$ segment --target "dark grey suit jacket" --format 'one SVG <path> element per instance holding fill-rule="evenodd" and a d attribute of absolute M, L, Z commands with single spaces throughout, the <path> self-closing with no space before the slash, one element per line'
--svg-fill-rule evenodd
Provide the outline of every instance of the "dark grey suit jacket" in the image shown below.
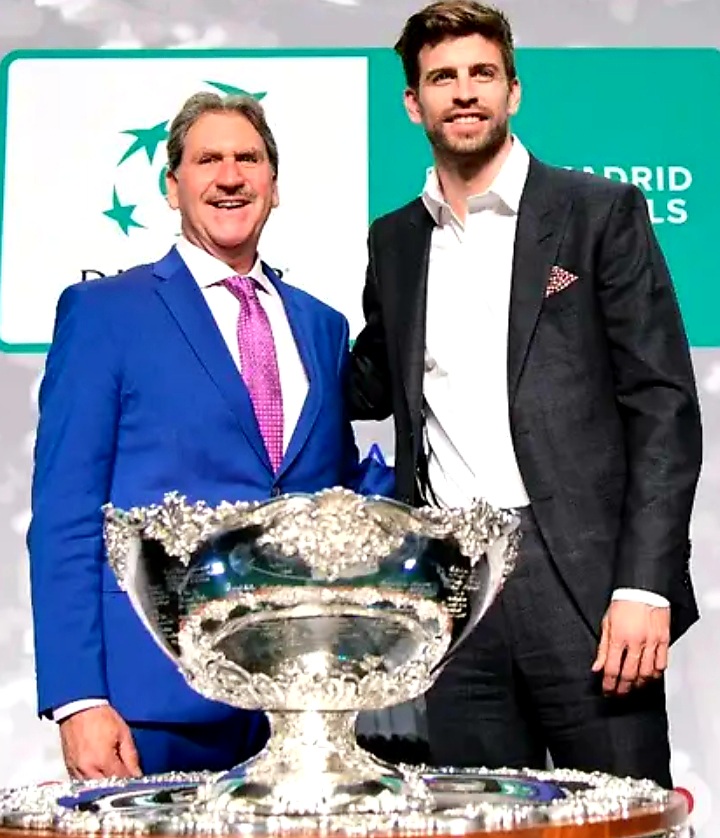
<path fill-rule="evenodd" d="M 642 588 L 665 596 L 672 603 L 672 637 L 678 637 L 698 616 L 689 573 L 689 522 L 701 460 L 700 416 L 688 346 L 669 273 L 651 227 L 643 194 L 634 187 L 581 173 L 549 167 L 532 158 L 519 212 L 514 253 L 507 362 L 511 428 L 519 466 L 538 523 L 569 592 L 593 631 L 597 632 L 613 588 Z M 363 301 L 367 324 L 355 342 L 349 398 L 354 419 L 378 419 L 395 415 L 397 496 L 406 503 L 422 503 L 425 495 L 425 457 L 422 447 L 424 358 L 428 261 L 433 220 L 419 199 L 374 222 L 369 233 L 369 261 Z M 557 293 L 545 296 L 554 265 L 578 277 Z M 461 334 L 457 336 L 472 353 L 472 335 Z M 482 380 L 482 357 L 477 358 L 478 386 Z"/>

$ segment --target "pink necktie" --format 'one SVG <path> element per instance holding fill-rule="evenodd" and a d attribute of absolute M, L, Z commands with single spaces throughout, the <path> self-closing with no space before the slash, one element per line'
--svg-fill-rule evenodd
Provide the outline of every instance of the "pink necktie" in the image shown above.
<path fill-rule="evenodd" d="M 248 389 L 256 417 L 273 469 L 277 472 L 283 456 L 283 415 L 282 394 L 275 345 L 271 328 L 267 315 L 258 298 L 256 280 L 246 276 L 233 276 L 222 282 L 241 303 L 237 324 L 237 337 L 243 378 Z"/>

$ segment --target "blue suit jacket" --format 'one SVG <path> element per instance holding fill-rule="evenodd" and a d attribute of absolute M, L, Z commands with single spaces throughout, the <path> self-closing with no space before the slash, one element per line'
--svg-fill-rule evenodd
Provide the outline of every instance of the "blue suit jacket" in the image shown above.
<path fill-rule="evenodd" d="M 280 293 L 309 381 L 309 393 L 279 472 L 273 474 L 245 385 L 195 281 L 174 249 L 158 263 L 134 268 L 121 275 L 69 287 L 59 299 L 54 336 L 41 389 L 32 499 L 33 514 L 29 537 L 39 709 L 41 714 L 75 699 L 104 696 L 127 720 L 159 722 L 219 721 L 238 711 L 196 695 L 141 625 L 110 569 L 104 555 L 101 506 L 108 501 L 121 508 L 158 503 L 168 491 L 177 490 L 192 501 L 255 500 L 286 492 L 309 492 L 340 484 L 353 486 L 357 475 L 357 450 L 341 396 L 348 351 L 348 325 L 343 316 L 311 296 L 284 283 L 267 267 L 265 271 Z"/>

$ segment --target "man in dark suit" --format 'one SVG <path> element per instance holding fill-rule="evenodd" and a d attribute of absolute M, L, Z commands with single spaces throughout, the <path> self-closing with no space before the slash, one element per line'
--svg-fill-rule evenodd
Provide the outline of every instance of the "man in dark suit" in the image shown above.
<path fill-rule="evenodd" d="M 405 104 L 411 120 L 424 126 L 435 156 L 422 197 L 374 222 L 369 233 L 369 263 L 363 301 L 367 324 L 355 342 L 350 400 L 355 418 L 395 417 L 398 498 L 416 504 L 464 505 L 476 496 L 521 512 L 523 539 L 517 568 L 494 606 L 427 695 L 429 743 L 436 764 L 543 767 L 548 750 L 555 765 L 653 778 L 670 787 L 668 730 L 663 684 L 669 645 L 698 618 L 690 580 L 688 527 L 701 458 L 701 426 L 689 352 L 670 277 L 649 222 L 645 199 L 635 187 L 544 165 L 529 154 L 508 126 L 521 101 L 509 22 L 499 10 L 468 0 L 439 0 L 410 17 L 397 45 L 407 77 Z"/>
<path fill-rule="evenodd" d="M 207 700 L 192 691 L 143 627 L 108 566 L 103 546 L 102 505 L 109 502 L 121 508 L 159 503 L 170 490 L 207 502 L 259 500 L 290 492 L 311 492 L 342 483 L 357 488 L 357 452 L 342 396 L 349 355 L 347 322 L 342 315 L 300 290 L 287 285 L 257 255 L 261 232 L 277 200 L 278 148 L 259 104 L 251 98 L 198 94 L 188 100 L 172 124 L 168 142 L 168 198 L 181 217 L 182 237 L 159 262 L 132 268 L 121 275 L 69 287 L 59 299 L 54 336 L 41 389 L 29 537 L 39 712 L 58 721 L 65 760 L 72 777 L 86 778 L 166 771 L 228 768 L 258 750 L 267 735 L 265 716 Z"/>

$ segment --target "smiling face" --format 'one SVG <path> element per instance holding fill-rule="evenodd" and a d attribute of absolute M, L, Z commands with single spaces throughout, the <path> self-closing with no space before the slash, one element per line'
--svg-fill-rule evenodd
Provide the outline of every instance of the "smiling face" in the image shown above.
<path fill-rule="evenodd" d="M 237 273 L 247 273 L 255 261 L 260 234 L 272 209 L 278 205 L 277 183 L 263 139 L 247 118 L 237 113 L 209 112 L 200 116 L 187 133 L 179 166 L 167 175 L 168 204 L 181 212 L 182 230 L 188 240 L 231 266 Z"/>
<path fill-rule="evenodd" d="M 412 121 L 423 125 L 436 154 L 446 159 L 464 158 L 491 159 L 510 141 L 509 118 L 517 112 L 520 99 L 520 86 L 517 79 L 508 79 L 504 69 L 502 54 L 498 44 L 476 34 L 463 37 L 446 39 L 433 46 L 425 45 L 418 54 L 419 81 L 417 89 L 409 88 L 405 94 L 405 105 Z"/>

